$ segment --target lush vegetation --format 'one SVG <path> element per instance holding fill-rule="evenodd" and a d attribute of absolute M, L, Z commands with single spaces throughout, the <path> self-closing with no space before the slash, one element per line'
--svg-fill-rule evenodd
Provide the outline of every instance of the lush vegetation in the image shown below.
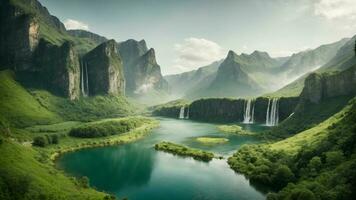
<path fill-rule="evenodd" d="M 209 145 L 214 145 L 228 142 L 229 140 L 227 138 L 223 138 L 209 137 L 200 137 L 196 138 L 196 140 L 197 141 L 204 144 Z"/>
<path fill-rule="evenodd" d="M 158 150 L 171 153 L 175 155 L 186 156 L 192 157 L 197 160 L 205 161 L 209 161 L 213 159 L 214 158 L 214 154 L 212 153 L 203 151 L 198 149 L 190 148 L 186 146 L 169 142 L 164 141 L 159 143 L 154 146 L 156 150 Z"/>
<path fill-rule="evenodd" d="M 49 111 L 45 108 L 25 89 L 17 82 L 14 80 L 15 76 L 13 72 L 9 70 L 1 71 L 0 72 L 0 113 L 2 113 L 3 122 L 6 120 L 9 125 L 14 126 L 22 127 L 39 124 L 55 123 L 61 121 L 61 117 L 54 113 Z"/>
<path fill-rule="evenodd" d="M 261 183 L 271 187 L 277 193 L 272 193 L 268 195 L 267 199 L 326 199 L 330 200 L 337 199 L 353 199 L 356 194 L 356 156 L 356 100 L 354 99 L 351 103 L 340 112 L 318 126 L 297 135 L 276 143 L 270 144 L 245 146 L 229 158 L 228 162 L 232 169 L 244 174 L 249 177 L 252 182 Z"/>
<path fill-rule="evenodd" d="M 217 129 L 223 132 L 236 134 L 241 135 L 255 135 L 255 133 L 245 130 L 243 130 L 241 126 L 235 125 L 220 125 L 216 127 L 219 128 Z"/>
<path fill-rule="evenodd" d="M 143 125 L 143 124 L 148 123 L 153 120 L 148 118 L 140 117 L 130 117 L 126 118 L 108 119 L 87 123 L 73 128 L 72 128 L 70 132 L 69 133 L 70 136 L 77 137 L 86 138 L 103 137 L 111 135 L 120 134 L 127 132 L 133 129 Z"/>

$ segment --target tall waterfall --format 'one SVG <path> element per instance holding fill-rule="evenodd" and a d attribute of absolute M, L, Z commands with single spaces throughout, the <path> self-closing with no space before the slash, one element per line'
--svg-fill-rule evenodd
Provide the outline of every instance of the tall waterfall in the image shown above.
<path fill-rule="evenodd" d="M 187 116 L 186 114 L 185 119 L 189 119 L 189 105 L 187 108 Z"/>
<path fill-rule="evenodd" d="M 80 69 L 81 67 L 80 72 L 81 72 L 80 74 L 81 78 L 80 85 L 81 89 L 81 92 L 83 96 L 86 96 L 85 92 L 84 83 L 84 77 L 83 64 L 81 60 L 80 61 Z"/>
<path fill-rule="evenodd" d="M 86 77 L 86 87 L 87 91 L 86 89 L 86 95 L 89 95 L 89 86 L 88 81 L 89 83 L 88 78 L 89 80 L 88 75 L 87 63 L 85 63 L 85 67 Z"/>
<path fill-rule="evenodd" d="M 88 76 L 87 64 L 81 60 L 80 63 L 80 69 L 81 67 L 80 72 L 81 72 L 80 75 L 81 80 L 80 82 L 81 92 L 84 97 L 88 96 L 89 94 Z"/>
<path fill-rule="evenodd" d="M 279 100 L 280 99 L 276 98 L 271 99 L 273 100 L 269 99 L 268 104 L 266 116 L 266 125 L 269 126 L 274 126 L 278 125 L 279 117 Z"/>
<path fill-rule="evenodd" d="M 249 99 L 245 101 L 245 107 L 244 118 L 243 123 L 250 124 L 250 123 L 254 123 L 254 109 L 255 105 L 254 100 Z"/>
<path fill-rule="evenodd" d="M 184 119 L 184 106 L 180 108 L 179 119 Z"/>

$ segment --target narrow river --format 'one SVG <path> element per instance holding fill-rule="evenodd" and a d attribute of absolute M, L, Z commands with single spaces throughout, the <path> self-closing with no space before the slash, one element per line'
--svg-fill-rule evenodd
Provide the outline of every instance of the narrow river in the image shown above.
<path fill-rule="evenodd" d="M 226 162 L 226 158 L 244 144 L 259 142 L 251 136 L 238 136 L 219 132 L 214 124 L 196 122 L 188 120 L 183 120 L 164 118 L 159 118 L 160 122 L 160 127 L 153 130 L 150 135 L 134 143 L 118 146 L 87 149 L 63 155 L 57 162 L 58 167 L 75 176 L 87 176 L 90 180 L 90 185 L 98 189 L 109 192 L 121 198 L 126 197 L 130 200 L 210 200 L 254 200 L 265 199 L 265 195 L 253 186 L 241 175 L 236 173 L 230 169 Z M 215 159 L 208 163 L 194 160 L 191 158 L 184 158 L 166 153 L 162 152 L 158 152 L 153 149 L 153 145 L 161 141 L 169 141 L 186 145 L 192 147 L 207 150 L 223 156 L 225 159 L 221 160 Z M 210 146 L 195 142 L 194 138 L 202 136 L 217 137 L 224 137 L 230 139 L 227 143 Z M 263 126 L 255 125 L 245 125 L 244 128 L 254 131 L 259 131 L 265 128 Z"/>

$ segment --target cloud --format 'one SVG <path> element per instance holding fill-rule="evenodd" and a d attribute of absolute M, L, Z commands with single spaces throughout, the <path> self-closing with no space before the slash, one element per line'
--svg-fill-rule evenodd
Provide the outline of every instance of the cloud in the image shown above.
<path fill-rule="evenodd" d="M 187 38 L 181 43 L 174 45 L 174 49 L 179 58 L 174 60 L 174 64 L 172 67 L 177 69 L 180 71 L 186 71 L 196 69 L 200 67 L 211 63 L 224 57 L 226 52 L 221 46 L 214 42 L 203 38 L 196 38 L 190 37 L 192 38 Z"/>
<path fill-rule="evenodd" d="M 324 17 L 328 19 L 356 19 L 356 1 L 354 0 L 318 0 L 314 5 L 314 13 L 315 15 Z"/>
<path fill-rule="evenodd" d="M 89 25 L 83 22 L 71 19 L 68 19 L 64 21 L 64 26 L 65 24 L 66 29 L 70 30 L 72 29 L 76 29 L 89 30 Z"/>

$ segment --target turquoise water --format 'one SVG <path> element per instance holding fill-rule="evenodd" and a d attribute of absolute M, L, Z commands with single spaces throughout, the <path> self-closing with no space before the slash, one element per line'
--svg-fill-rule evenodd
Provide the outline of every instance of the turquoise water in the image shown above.
<path fill-rule="evenodd" d="M 153 149 L 153 145 L 163 140 L 187 145 L 191 147 L 205 149 L 224 156 L 226 158 L 234 152 L 243 144 L 259 142 L 251 136 L 240 136 L 222 133 L 217 130 L 215 124 L 202 123 L 185 120 L 180 120 L 164 118 L 159 118 L 160 122 L 160 127 L 152 131 L 150 135 L 134 143 L 117 146 L 87 149 L 63 155 L 57 162 L 58 167 L 75 176 L 85 176 L 89 177 L 91 186 L 104 191 L 114 194 L 120 198 L 127 197 L 131 200 L 181 200 L 185 199 L 210 200 L 238 200 L 265 199 L 264 194 L 256 189 L 241 175 L 236 173 L 230 169 L 225 160 L 221 160 L 215 159 L 208 163 L 199 161 L 189 158 L 184 158 L 166 153 L 162 152 L 158 152 Z M 220 137 L 224 137 L 229 139 L 228 143 L 211 146 L 194 142 L 194 138 L 199 136 Z M 246 129 L 257 131 L 263 130 L 263 126 L 253 125 L 246 125 Z"/>

